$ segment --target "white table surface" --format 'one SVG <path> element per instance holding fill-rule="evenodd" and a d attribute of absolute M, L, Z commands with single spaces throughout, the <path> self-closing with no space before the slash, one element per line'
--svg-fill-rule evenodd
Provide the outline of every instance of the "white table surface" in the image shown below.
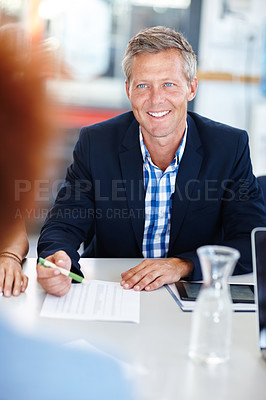
<path fill-rule="evenodd" d="M 129 367 L 130 376 L 139 394 L 137 400 L 185 400 L 189 399 L 202 400 L 231 400 L 266 400 L 266 364 L 261 357 L 258 347 L 256 313 L 234 313 L 233 320 L 233 343 L 230 361 L 223 365 L 209 367 L 195 364 L 187 356 L 188 350 L 190 326 L 192 313 L 185 313 L 181 311 L 173 299 L 164 287 L 152 292 L 141 292 L 141 303 L 140 324 L 115 322 L 81 321 L 43 318 L 39 316 L 45 293 L 36 280 L 36 259 L 30 258 L 25 262 L 24 271 L 30 277 L 27 292 L 16 298 L 0 298 L 0 311 L 6 314 L 15 327 L 25 332 L 65 343 L 82 341 L 101 349 L 122 361 Z M 138 264 L 140 260 L 136 259 L 81 259 L 81 265 L 86 278 L 113 281 L 119 281 L 121 272 Z"/>

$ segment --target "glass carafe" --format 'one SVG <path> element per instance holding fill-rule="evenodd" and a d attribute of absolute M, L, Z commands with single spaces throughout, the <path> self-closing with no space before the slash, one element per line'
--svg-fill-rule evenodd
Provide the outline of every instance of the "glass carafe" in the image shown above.
<path fill-rule="evenodd" d="M 204 284 L 201 289 L 196 302 L 192 317 L 191 333 L 189 351 L 189 356 L 194 360 L 202 363 L 213 364 L 218 364 L 227 361 L 230 356 L 232 321 L 232 302 L 228 287 L 228 278 L 231 274 L 236 263 L 240 255 L 239 251 L 232 248 L 223 246 L 210 245 L 201 247 L 197 250 L 202 270 Z"/>

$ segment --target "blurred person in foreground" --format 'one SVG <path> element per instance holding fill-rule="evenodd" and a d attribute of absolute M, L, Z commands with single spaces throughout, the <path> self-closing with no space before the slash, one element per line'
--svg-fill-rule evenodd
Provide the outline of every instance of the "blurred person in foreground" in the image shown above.
<path fill-rule="evenodd" d="M 241 256 L 233 274 L 252 272 L 250 233 L 255 226 L 266 226 L 266 219 L 261 191 L 253 174 L 249 152 L 247 132 L 208 119 L 187 110 L 187 103 L 195 98 L 197 89 L 196 66 L 196 56 L 191 46 L 181 34 L 171 29 L 158 26 L 141 31 L 130 40 L 123 61 L 123 66 L 126 79 L 126 92 L 132 107 L 132 111 L 95 125 L 83 128 L 74 151 L 74 161 L 68 169 L 65 183 L 59 191 L 55 204 L 42 229 L 38 247 L 39 255 L 69 269 L 80 271 L 78 248 L 83 241 L 89 244 L 85 254 L 90 257 L 111 257 L 144 258 L 137 266 L 122 273 L 121 285 L 126 289 L 145 290 L 150 291 L 183 278 L 193 280 L 202 279 L 200 264 L 195 250 L 202 245 L 215 244 L 233 247 L 240 251 Z M 46 291 L 59 296 L 66 294 L 71 286 L 71 279 L 38 265 L 38 280 Z"/>
<path fill-rule="evenodd" d="M 23 46 L 26 47 L 25 37 L 22 30 L 14 24 L 9 24 L 0 27 L 1 50 L 3 55 L 1 58 L 0 75 L 0 115 L 1 137 L 0 159 L 2 175 L 1 180 L 5 177 L 9 182 L 8 190 L 5 190 L 2 183 L 0 198 L 1 202 L 1 214 L 4 213 L 4 218 L 10 218 L 8 226 L 5 233 L 1 238 L 0 245 L 0 293 L 7 297 L 13 295 L 17 296 L 26 290 L 28 282 L 28 277 L 23 273 L 22 262 L 28 252 L 29 245 L 24 222 L 22 218 L 15 218 L 16 213 L 14 200 L 15 194 L 15 179 L 24 178 L 26 177 L 20 167 L 20 161 L 22 154 L 27 148 L 31 151 L 34 147 L 36 141 L 43 140 L 33 136 L 32 132 L 28 132 L 28 141 L 25 141 L 25 135 L 19 136 L 20 131 L 27 132 L 27 124 L 31 125 L 32 119 L 27 108 L 33 108 L 33 114 L 37 111 L 38 105 L 33 103 L 33 99 L 29 100 L 29 104 L 25 104 L 20 97 L 20 84 L 18 74 L 15 69 L 20 61 L 17 56 L 15 60 L 12 53 L 16 40 Z M 5 211 L 10 208 L 11 212 Z M 19 57 L 24 59 L 25 55 Z"/>
<path fill-rule="evenodd" d="M 0 293 L 2 292 L 6 298 L 12 295 L 17 296 L 21 293 L 25 292 L 28 284 L 28 277 L 23 272 L 22 263 L 28 253 L 29 245 L 26 230 L 23 221 L 14 221 L 13 226 L 13 233 L 9 236 L 8 240 L 3 240 L 0 247 Z"/>
<path fill-rule="evenodd" d="M 16 31 L 13 27 L 10 31 L 6 29 L 4 34 L 0 33 L 0 121 L 1 131 L 0 162 L 0 182 L 1 186 L 0 199 L 0 242 L 12 242 L 14 235 L 14 227 L 17 228 L 17 215 L 23 215 L 26 209 L 34 206 L 33 191 L 24 191 L 17 200 L 14 195 L 15 180 L 21 179 L 31 183 L 40 176 L 41 168 L 46 160 L 45 155 L 46 145 L 50 135 L 48 120 L 49 112 L 48 102 L 46 97 L 44 83 L 40 76 L 41 66 L 36 52 L 31 51 L 28 46 L 21 42 Z M 10 300 L 1 297 L 0 302 L 0 352 L 1 356 L 0 379 L 0 398 L 4 400 L 44 400 L 61 399 L 68 400 L 131 399 L 131 392 L 117 363 L 110 358 L 85 351 L 71 350 L 52 343 L 42 342 L 34 338 L 27 337 L 9 327 L 4 317 L 5 302 Z"/>

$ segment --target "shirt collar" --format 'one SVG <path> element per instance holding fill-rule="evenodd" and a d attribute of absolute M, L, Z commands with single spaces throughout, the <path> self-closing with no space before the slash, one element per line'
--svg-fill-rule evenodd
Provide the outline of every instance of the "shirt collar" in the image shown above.
<path fill-rule="evenodd" d="M 181 160 L 183 155 L 186 143 L 187 137 L 188 125 L 186 121 L 186 124 L 185 131 L 181 142 L 176 152 L 176 156 L 175 157 L 176 162 L 180 163 Z M 144 164 L 147 158 L 151 159 L 148 151 L 146 147 L 143 138 L 143 136 L 140 125 L 139 128 L 139 138 L 141 150 L 143 160 Z"/>

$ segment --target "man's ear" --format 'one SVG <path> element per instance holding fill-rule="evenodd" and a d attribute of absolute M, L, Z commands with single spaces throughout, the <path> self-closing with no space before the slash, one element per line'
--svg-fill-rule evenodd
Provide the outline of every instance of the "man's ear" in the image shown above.
<path fill-rule="evenodd" d="M 190 92 L 188 96 L 188 101 L 190 101 L 194 99 L 196 95 L 198 83 L 196 75 L 190 85 Z"/>
<path fill-rule="evenodd" d="M 130 99 L 130 95 L 129 84 L 127 80 L 125 82 L 126 93 L 129 100 Z"/>

